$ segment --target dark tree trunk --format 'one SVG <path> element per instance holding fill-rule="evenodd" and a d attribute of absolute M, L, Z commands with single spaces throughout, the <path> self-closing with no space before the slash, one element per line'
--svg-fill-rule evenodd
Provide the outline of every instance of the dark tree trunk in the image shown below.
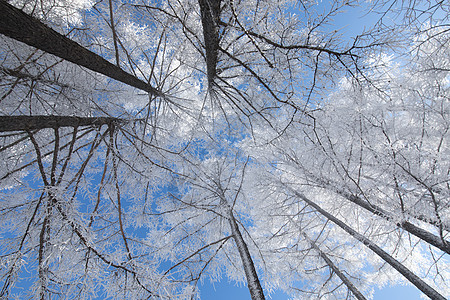
<path fill-rule="evenodd" d="M 78 65 L 102 74 L 131 86 L 147 92 L 154 96 L 162 96 L 162 93 L 145 82 L 130 74 L 96 54 L 86 49 L 80 45 L 50 28 L 41 22 L 9 4 L 3 0 L 0 0 L 0 33 L 17 40 L 64 59 Z"/>
<path fill-rule="evenodd" d="M 218 54 L 219 44 L 219 32 L 220 14 L 220 10 L 221 0 L 198 0 L 201 14 L 204 40 L 206 54 L 207 76 L 210 89 L 216 76 L 216 71 Z"/>
<path fill-rule="evenodd" d="M 17 131 L 25 131 L 38 130 L 46 128 L 72 127 L 85 126 L 117 125 L 124 122 L 124 120 L 115 118 L 105 117 L 86 117 L 64 116 L 0 116 L 0 132 Z"/>

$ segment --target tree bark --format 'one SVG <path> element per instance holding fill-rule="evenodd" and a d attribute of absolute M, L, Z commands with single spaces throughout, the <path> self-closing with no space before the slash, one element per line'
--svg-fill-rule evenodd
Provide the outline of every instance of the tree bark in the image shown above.
<path fill-rule="evenodd" d="M 310 244 L 312 248 L 316 250 L 319 254 L 319 255 L 326 263 L 336 274 L 354 295 L 357 299 L 362 300 L 366 300 L 365 296 L 356 288 L 353 284 L 339 269 L 323 251 L 316 245 L 314 241 L 312 241 L 303 231 L 303 235 L 305 238 Z"/>
<path fill-rule="evenodd" d="M 100 56 L 88 50 L 77 43 L 62 35 L 44 24 L 40 21 L 9 4 L 4 0 L 0 0 L 0 33 L 17 40 L 59 57 L 90 70 L 97 72 L 126 84 L 144 91 L 154 96 L 164 96 L 161 92 L 142 80 L 126 72 L 117 66 L 109 62 Z"/>
<path fill-rule="evenodd" d="M 72 127 L 87 126 L 117 125 L 118 124 L 126 122 L 122 119 L 107 117 L 86 117 L 64 116 L 0 116 L 0 132 L 17 131 L 23 131 L 38 130 L 46 128 Z"/>
<path fill-rule="evenodd" d="M 432 245 L 449 254 L 450 254 L 450 242 L 435 235 L 407 221 L 396 222 L 396 225 L 401 228 L 415 236 Z M 359 197 L 347 194 L 340 194 L 350 201 L 383 218 L 389 221 L 394 220 L 394 217 L 389 213 L 385 211 L 381 208 L 377 206 L 370 204 L 363 200 Z"/>
<path fill-rule="evenodd" d="M 216 71 L 218 55 L 219 43 L 219 35 L 220 13 L 220 8 L 221 0 L 198 0 L 201 14 L 205 49 L 206 55 L 207 75 L 209 87 L 211 88 L 213 83 L 216 76 Z"/>
<path fill-rule="evenodd" d="M 361 234 L 352 229 L 352 228 L 343 222 L 324 210 L 318 205 L 300 193 L 294 190 L 290 189 L 297 197 L 305 202 L 329 220 L 337 225 L 366 246 L 374 252 L 381 258 L 395 269 L 400 273 L 420 290 L 425 294 L 432 299 L 445 300 L 445 298 L 402 264 L 370 240 Z"/>
<path fill-rule="evenodd" d="M 231 228 L 232 236 L 236 244 L 243 266 L 247 281 L 248 287 L 252 300 L 265 300 L 265 297 L 251 256 L 246 243 L 242 236 L 240 230 L 233 213 L 232 209 L 226 200 L 223 190 L 219 186 L 219 196 L 221 204 L 226 207 L 227 213 L 227 217 Z"/>
<path fill-rule="evenodd" d="M 248 286 L 252 300 L 264 300 L 265 298 L 254 264 L 247 246 L 245 242 L 239 229 L 238 225 L 232 212 L 230 207 L 228 214 L 228 218 L 232 233 L 233 238 L 235 242 L 241 258 L 246 276 L 247 280 Z"/>

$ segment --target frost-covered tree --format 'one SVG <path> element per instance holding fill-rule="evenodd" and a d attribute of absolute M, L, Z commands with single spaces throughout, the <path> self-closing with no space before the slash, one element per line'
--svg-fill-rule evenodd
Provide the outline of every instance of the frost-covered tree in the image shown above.
<path fill-rule="evenodd" d="M 229 279 L 247 283 L 252 299 L 262 299 L 273 290 L 282 290 L 297 298 L 370 298 L 375 285 L 400 281 L 398 272 L 433 300 L 448 296 L 449 213 L 448 112 L 449 86 L 448 6 L 444 3 L 351 2 L 198 0 L 168 1 L 90 1 L 0 0 L 0 76 L 1 202 L 1 298 L 157 298 L 169 299 L 202 297 L 199 281 Z M 381 12 L 373 30 L 362 31 L 346 41 L 332 20 L 342 12 L 357 8 L 357 12 Z"/>
<path fill-rule="evenodd" d="M 396 62 L 393 56 L 382 55 L 367 58 L 375 67 L 370 75 L 370 79 L 344 77 L 334 92 L 306 118 L 293 122 L 284 135 L 275 139 L 267 139 L 264 132 L 259 138 L 261 144 L 256 146 L 253 140 L 246 141 L 248 152 L 260 163 L 266 166 L 266 182 L 257 177 L 260 183 L 255 199 L 263 199 L 252 211 L 258 211 L 258 206 L 265 207 L 257 216 L 263 218 L 262 224 L 268 224 L 267 215 L 274 225 L 271 239 L 288 237 L 286 247 L 298 245 L 298 230 L 317 225 L 316 214 L 322 218 L 317 229 L 310 229 L 317 237 L 327 247 L 339 256 L 347 271 L 359 266 L 354 260 L 364 258 L 358 274 L 370 264 L 378 273 L 366 273 L 364 282 L 370 282 L 373 275 L 379 283 L 397 280 L 389 264 L 406 276 L 407 270 L 401 271 L 384 256 L 381 261 L 369 253 L 354 255 L 355 239 L 366 245 L 377 254 L 386 255 L 370 247 L 380 247 L 413 273 L 422 277 L 435 292 L 426 293 L 430 289 L 411 277 L 407 278 L 432 299 L 443 299 L 448 293 L 448 256 L 450 252 L 449 229 L 449 203 L 448 199 L 449 173 L 448 149 L 449 87 L 447 44 L 448 36 L 444 26 L 431 28 L 424 24 L 423 31 L 415 36 L 406 55 Z M 338 249 L 349 243 L 352 245 L 349 254 L 339 254 Z M 344 231 L 355 238 L 351 242 L 343 235 Z M 313 287 L 311 293 L 321 293 L 321 288 Z M 267 194 L 269 185 L 272 192 Z M 307 250 L 309 245 L 301 245 Z"/>

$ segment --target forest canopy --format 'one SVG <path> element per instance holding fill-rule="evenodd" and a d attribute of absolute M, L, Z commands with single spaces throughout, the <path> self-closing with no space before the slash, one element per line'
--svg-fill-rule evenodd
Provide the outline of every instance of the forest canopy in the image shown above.
<path fill-rule="evenodd" d="M 202 282 L 230 281 L 247 285 L 251 299 L 263 299 L 280 290 L 294 299 L 371 299 L 375 288 L 397 283 L 413 285 L 428 298 L 446 300 L 450 295 L 450 4 L 445 1 L 416 1 L 166 0 L 0 0 L 0 299 L 202 299 Z"/>

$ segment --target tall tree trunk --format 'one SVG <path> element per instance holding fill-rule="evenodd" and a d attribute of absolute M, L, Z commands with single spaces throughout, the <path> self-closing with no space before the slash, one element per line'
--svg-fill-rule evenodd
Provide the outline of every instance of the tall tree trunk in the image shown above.
<path fill-rule="evenodd" d="M 23 131 L 38 130 L 46 128 L 72 127 L 85 126 L 117 125 L 125 122 L 125 120 L 116 118 L 106 117 L 86 117 L 64 116 L 0 116 L 0 132 L 15 131 Z"/>
<path fill-rule="evenodd" d="M 240 230 L 233 213 L 232 209 L 226 200 L 223 190 L 219 186 L 219 195 L 221 204 L 226 207 L 227 212 L 227 216 L 231 229 L 233 238 L 236 244 L 236 246 L 240 255 L 247 281 L 248 287 L 252 300 L 264 300 L 265 298 L 254 264 L 246 243 L 242 236 Z"/>
<path fill-rule="evenodd" d="M 352 229 L 352 228 L 343 222 L 324 210 L 318 205 L 300 193 L 290 188 L 289 188 L 297 197 L 305 202 L 312 207 L 321 214 L 344 230 L 356 239 L 361 242 L 375 253 L 400 273 L 420 290 L 425 294 L 432 299 L 445 300 L 445 298 L 402 264 L 366 237 Z"/>
<path fill-rule="evenodd" d="M 0 0 L 0 33 L 12 38 L 81 66 L 109 77 L 149 93 L 154 96 L 164 96 L 161 92 L 154 88 L 149 84 L 130 74 L 96 54 L 86 49 L 80 45 L 50 28 L 38 20 L 9 4 L 4 0 Z"/>
<path fill-rule="evenodd" d="M 312 248 L 316 250 L 319 254 L 319 255 L 326 263 L 329 267 L 329 268 L 333 270 L 336 274 L 354 295 L 357 299 L 362 300 L 366 300 L 365 296 L 361 293 L 345 275 L 345 274 L 340 271 L 340 270 L 323 251 L 317 246 L 313 240 L 311 240 L 303 231 L 303 235 L 305 238 L 310 244 Z"/>
<path fill-rule="evenodd" d="M 220 10 L 221 0 L 198 0 L 199 4 L 202 21 L 203 32 L 206 56 L 207 71 L 207 75 L 209 87 L 210 89 L 216 76 L 216 71 L 218 54 L 219 44 L 219 32 L 220 14 Z"/>
<path fill-rule="evenodd" d="M 243 238 L 238 225 L 232 212 L 230 207 L 228 214 L 228 218 L 230 226 L 232 231 L 232 235 L 235 242 L 241 258 L 246 276 L 247 280 L 248 286 L 252 300 L 264 300 L 265 298 L 255 267 L 246 243 Z"/>

